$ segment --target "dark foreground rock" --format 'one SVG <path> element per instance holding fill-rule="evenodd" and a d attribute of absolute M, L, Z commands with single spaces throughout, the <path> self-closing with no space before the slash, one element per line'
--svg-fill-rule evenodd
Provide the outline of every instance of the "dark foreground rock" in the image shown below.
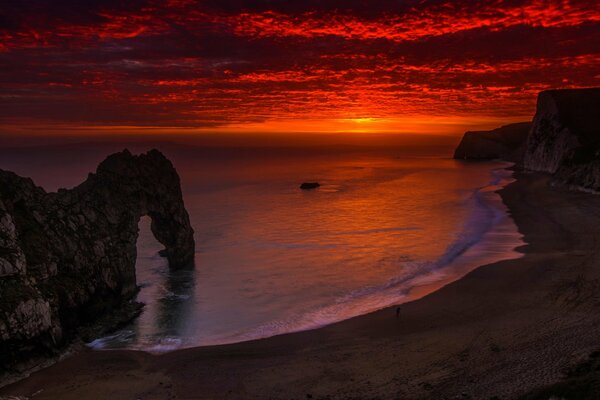
<path fill-rule="evenodd" d="M 306 190 L 315 189 L 321 186 L 320 185 L 318 182 L 305 182 L 300 185 L 300 189 Z"/>
<path fill-rule="evenodd" d="M 565 90 L 554 90 L 541 92 L 538 97 L 536 113 L 528 140 L 524 160 L 524 167 L 529 170 L 546 172 L 553 175 L 553 183 L 597 191 L 600 190 L 600 87 L 589 89 Z"/>
<path fill-rule="evenodd" d="M 164 254 L 172 268 L 184 268 L 193 265 L 194 251 L 193 231 L 183 203 L 179 177 L 171 163 L 157 149 L 136 157 L 126 150 L 108 157 L 86 181 L 71 190 L 62 189 L 55 193 L 47 193 L 30 179 L 21 177 L 11 172 L 0 170 L 0 355 L 0 368 L 5 368 L 25 358 L 42 354 L 51 354 L 74 338 L 78 331 L 101 318 L 106 321 L 114 314 L 122 319 L 135 314 L 137 308 L 130 303 L 137 291 L 135 268 L 138 222 L 145 214 L 152 218 L 151 228 L 157 240 L 165 246 Z"/>
<path fill-rule="evenodd" d="M 454 154 L 455 159 L 487 160 L 494 159 L 503 159 L 508 161 L 519 162 L 522 160 L 525 149 L 526 140 L 532 123 L 526 122 L 521 123 L 510 124 L 490 131 L 470 131 L 465 133 L 461 141 Z"/>

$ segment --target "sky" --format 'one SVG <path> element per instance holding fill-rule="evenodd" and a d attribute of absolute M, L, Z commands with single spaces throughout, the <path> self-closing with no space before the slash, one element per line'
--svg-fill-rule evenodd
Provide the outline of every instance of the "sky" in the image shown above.
<path fill-rule="evenodd" d="M 490 128 L 507 123 L 532 119 L 537 92 L 547 89 L 600 86 L 600 5 L 593 0 L 288 0 L 129 0 L 3 0 L 0 6 L 0 133 L 97 132 L 168 133 L 229 132 L 372 132 L 456 134 L 470 128 Z"/>

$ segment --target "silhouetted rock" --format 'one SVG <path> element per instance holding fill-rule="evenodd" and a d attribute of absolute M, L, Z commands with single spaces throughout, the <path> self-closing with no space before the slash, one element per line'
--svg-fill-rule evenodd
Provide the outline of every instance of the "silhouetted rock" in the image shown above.
<path fill-rule="evenodd" d="M 530 170 L 547 172 L 553 174 L 553 182 L 593 190 L 600 190 L 600 87 L 589 89 L 555 90 L 541 92 L 538 97 L 537 108 L 530 136 L 528 138 L 524 161 L 524 167 Z"/>
<path fill-rule="evenodd" d="M 0 355 L 0 367 L 14 362 L 17 356 L 51 351 L 69 342 L 81 326 L 92 324 L 100 317 L 114 314 L 119 316 L 119 310 L 137 310 L 130 303 L 137 291 L 135 267 L 138 223 L 142 216 L 147 215 L 152 219 L 151 229 L 158 241 L 162 243 L 171 268 L 181 268 L 193 265 L 194 251 L 193 231 L 183 203 L 179 177 L 171 163 L 157 149 L 136 157 L 126 150 L 106 158 L 86 181 L 71 190 L 62 189 L 55 193 L 47 193 L 30 179 L 20 177 L 11 172 L 0 170 Z"/>
<path fill-rule="evenodd" d="M 461 141 L 454 154 L 454 159 L 488 160 L 493 159 L 501 159 L 518 163 L 522 161 L 526 141 L 532 123 L 526 122 L 521 123 L 510 124 L 490 131 L 470 131 L 465 133 Z"/>
<path fill-rule="evenodd" d="M 301 189 L 306 190 L 315 189 L 321 186 L 320 185 L 318 182 L 305 182 L 300 185 L 300 187 Z"/>

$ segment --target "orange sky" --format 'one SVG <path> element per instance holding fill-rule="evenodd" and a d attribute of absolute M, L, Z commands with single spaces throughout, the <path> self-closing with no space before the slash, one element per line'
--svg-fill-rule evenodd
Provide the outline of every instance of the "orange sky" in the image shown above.
<path fill-rule="evenodd" d="M 600 75 L 600 14 L 594 3 L 586 0 L 485 0 L 469 2 L 448 0 L 396 1 L 332 0 L 328 1 L 212 0 L 129 1 L 101 0 L 82 2 L 40 0 L 0 5 L 0 133 L 83 132 L 270 132 L 322 132 L 459 133 L 467 129 L 481 129 L 532 118 L 537 92 L 551 88 L 598 86 Z"/>

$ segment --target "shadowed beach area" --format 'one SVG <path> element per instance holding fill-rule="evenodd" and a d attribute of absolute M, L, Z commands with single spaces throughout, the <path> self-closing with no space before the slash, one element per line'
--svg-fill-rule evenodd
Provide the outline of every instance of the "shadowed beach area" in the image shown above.
<path fill-rule="evenodd" d="M 231 345 L 186 349 L 160 355 L 134 351 L 83 351 L 22 381 L 0 389 L 0 396 L 20 396 L 36 399 L 233 399 L 241 398 L 296 399 L 400 398 L 405 399 L 439 398 L 506 399 L 529 395 L 563 379 L 568 371 L 586 360 L 599 347 L 600 331 L 600 247 L 600 197 L 580 192 L 569 192 L 549 187 L 548 176 L 518 173 L 515 182 L 499 192 L 527 243 L 521 250 L 525 256 L 480 267 L 461 279 L 419 300 L 402 305 L 399 319 L 393 307 L 314 330 Z"/>

